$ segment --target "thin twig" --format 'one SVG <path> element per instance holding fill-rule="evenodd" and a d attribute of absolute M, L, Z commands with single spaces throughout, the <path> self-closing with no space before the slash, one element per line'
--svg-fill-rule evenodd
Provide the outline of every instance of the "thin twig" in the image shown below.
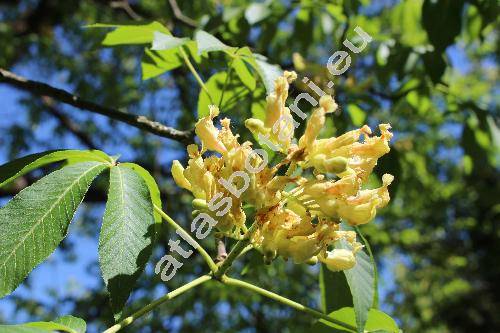
<path fill-rule="evenodd" d="M 183 46 L 182 45 L 179 49 L 181 55 L 186 65 L 197 81 L 201 88 L 201 89 L 205 91 L 208 96 L 211 103 L 211 104 L 215 104 L 213 99 L 212 98 L 208 89 L 201 78 L 191 62 L 188 55 L 185 51 Z"/>
<path fill-rule="evenodd" d="M 178 141 L 187 144 L 192 143 L 194 134 L 192 130 L 184 131 L 178 130 L 174 128 L 166 126 L 158 122 L 151 120 L 146 117 L 128 113 L 112 108 L 100 105 L 90 101 L 83 99 L 78 96 L 61 89 L 56 88 L 44 83 L 27 79 L 4 69 L 0 68 L 0 82 L 8 84 L 17 88 L 39 96 L 48 96 L 63 103 L 68 104 L 80 109 L 103 115 L 109 118 L 126 123 L 130 125 L 153 134 Z"/>
<path fill-rule="evenodd" d="M 204 275 L 170 292 L 158 299 L 147 305 L 138 311 L 127 317 L 118 323 L 104 331 L 103 333 L 115 333 L 119 331 L 123 328 L 131 324 L 135 320 L 139 318 L 148 313 L 163 303 L 193 288 L 210 280 L 212 276 L 208 275 Z"/>
<path fill-rule="evenodd" d="M 303 305 L 280 295 L 247 282 L 225 276 L 222 276 L 222 283 L 230 285 L 247 289 L 274 300 L 284 304 L 290 307 L 295 309 L 309 314 L 319 319 L 321 319 L 340 326 L 349 330 L 353 332 L 357 332 L 356 327 L 335 319 L 323 313 Z"/>
<path fill-rule="evenodd" d="M 197 22 L 190 18 L 184 15 L 180 9 L 176 1 L 177 0 L 169 0 L 169 3 L 172 9 L 174 16 L 180 21 L 193 28 L 197 28 L 198 26 Z"/>
<path fill-rule="evenodd" d="M 87 147 L 90 149 L 97 149 L 97 145 L 96 145 L 88 134 L 82 130 L 80 126 L 57 108 L 54 99 L 43 95 L 42 99 L 42 103 L 45 107 L 44 110 L 58 120 L 60 124 L 77 138 Z"/>
<path fill-rule="evenodd" d="M 134 11 L 127 0 L 122 0 L 118 1 L 111 1 L 110 6 L 113 8 L 120 8 L 124 10 L 133 20 L 138 21 L 142 20 L 143 18 Z"/>
<path fill-rule="evenodd" d="M 195 249 L 200 253 L 205 260 L 211 271 L 215 273 L 217 270 L 217 266 L 211 257 L 201 245 L 187 232 L 169 216 L 158 206 L 154 205 L 154 209 L 161 215 L 163 219 L 167 222 L 176 230 L 183 233 L 183 236 L 188 239 L 190 244 L 194 244 Z"/>

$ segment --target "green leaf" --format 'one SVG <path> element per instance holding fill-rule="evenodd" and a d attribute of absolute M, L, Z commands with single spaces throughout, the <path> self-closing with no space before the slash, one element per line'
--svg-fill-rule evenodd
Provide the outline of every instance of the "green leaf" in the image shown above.
<path fill-rule="evenodd" d="M 202 59 L 198 51 L 198 45 L 196 41 L 191 40 L 185 44 L 185 47 L 188 49 L 189 53 L 195 62 L 196 63 L 201 63 Z"/>
<path fill-rule="evenodd" d="M 437 52 L 443 52 L 447 47 L 453 43 L 455 38 L 460 34 L 462 23 L 462 11 L 464 4 L 464 0 L 442 1 L 435 1 L 425 0 L 422 7 L 422 24 L 426 31 L 430 41 L 434 46 Z"/>
<path fill-rule="evenodd" d="M 427 52 L 422 55 L 423 60 L 426 71 L 433 82 L 435 84 L 439 83 L 446 69 L 446 62 L 443 54 L 438 52 L 434 51 L 432 52 Z"/>
<path fill-rule="evenodd" d="M 0 325 L 0 332 L 5 333 L 42 333 L 58 331 L 58 332 L 79 333 L 85 333 L 86 329 L 86 323 L 81 319 L 68 315 L 59 318 L 53 321 L 47 322 L 33 322 L 16 325 Z"/>
<path fill-rule="evenodd" d="M 374 271 L 369 256 L 363 251 L 358 251 L 356 254 L 356 265 L 352 268 L 344 271 L 345 276 L 350 289 L 353 300 L 353 305 L 355 310 L 358 332 L 362 332 L 367 319 L 368 312 L 374 301 Z M 334 245 L 338 248 L 350 249 L 350 245 L 344 240 L 340 240 Z M 343 225 L 342 226 L 344 230 L 350 230 L 353 228 Z"/>
<path fill-rule="evenodd" d="M 301 52 L 305 53 L 313 40 L 314 39 L 310 37 L 314 35 L 314 14 L 312 9 L 306 7 L 303 7 L 296 13 L 293 33 L 297 42 L 300 46 Z"/>
<path fill-rule="evenodd" d="M 240 102 L 245 99 L 249 92 L 249 90 L 237 80 L 235 80 L 235 75 L 230 75 L 229 79 L 226 72 L 220 72 L 213 75 L 205 84 L 213 100 L 219 107 L 221 112 L 228 113 L 238 107 Z M 206 117 L 209 113 L 208 105 L 212 104 L 208 94 L 202 89 L 200 92 L 198 102 L 198 118 Z"/>
<path fill-rule="evenodd" d="M 252 97 L 253 97 L 251 108 L 252 119 L 253 118 L 259 119 L 263 121 L 264 121 L 266 116 L 266 105 L 267 107 L 266 98 L 266 94 L 265 90 L 261 87 L 258 87 L 253 93 Z"/>
<path fill-rule="evenodd" d="M 28 155 L 23 157 L 9 162 L 0 166 L 0 187 L 4 186 L 14 179 L 19 177 L 33 170 L 49 164 L 66 160 L 71 160 L 72 162 L 93 161 L 98 161 L 106 163 L 114 162 L 109 156 L 102 152 L 97 150 L 90 150 L 86 151 L 78 150 L 63 150 L 53 151 L 55 150 Z"/>
<path fill-rule="evenodd" d="M 162 207 L 160 192 L 159 188 L 155 180 L 149 172 L 145 169 L 139 165 L 132 163 L 121 163 L 120 166 L 129 168 L 135 171 L 138 175 L 142 177 L 144 181 L 145 181 L 150 193 L 152 203 L 158 207 Z M 161 224 L 162 222 L 162 218 L 160 214 L 154 209 L 154 217 L 156 223 Z"/>
<path fill-rule="evenodd" d="M 109 191 L 99 241 L 99 261 L 103 277 L 110 295 L 111 306 L 116 318 L 119 315 L 129 296 L 139 276 L 142 272 L 151 253 L 154 236 L 155 221 L 153 214 L 153 205 L 148 186 L 142 177 L 128 167 L 119 165 L 111 169 Z"/>
<path fill-rule="evenodd" d="M 157 51 L 146 49 L 141 64 L 142 80 L 146 80 L 160 75 L 168 71 L 176 68 L 182 65 L 182 60 L 179 53 L 177 49 L 173 49 Z"/>
<path fill-rule="evenodd" d="M 400 36 L 399 40 L 403 44 L 409 46 L 415 46 L 425 44 L 426 40 L 426 35 L 420 24 L 422 15 L 422 0 L 404 0 L 395 6 L 391 13 L 391 31 L 395 34 Z"/>
<path fill-rule="evenodd" d="M 68 226 L 94 178 L 106 168 L 106 164 L 98 162 L 84 162 L 65 167 L 50 174 L 24 189 L 2 208 L 0 208 L 0 225 L 2 232 L 0 236 L 0 298 L 12 292 L 20 284 L 33 268 L 43 261 L 51 254 L 66 235 Z"/>
<path fill-rule="evenodd" d="M 165 34 L 157 31 L 155 31 L 153 35 L 152 50 L 167 50 L 176 48 L 185 44 L 189 42 L 189 38 L 178 38 L 173 36 L 169 34 Z"/>
<path fill-rule="evenodd" d="M 233 60 L 232 67 L 240 79 L 243 84 L 249 89 L 252 91 L 256 88 L 256 81 L 253 75 L 248 68 L 245 62 L 239 57 L 238 57 Z"/>
<path fill-rule="evenodd" d="M 249 5 L 245 11 L 245 17 L 249 24 L 252 25 L 259 22 L 263 20 L 271 14 L 271 9 L 270 9 L 268 4 L 264 3 L 253 3 Z"/>
<path fill-rule="evenodd" d="M 196 44 L 195 42 L 191 41 L 187 38 L 180 38 L 174 37 L 169 33 L 164 33 L 155 31 L 151 49 L 146 48 L 144 56 L 141 63 L 142 76 L 142 80 L 146 80 L 160 75 L 166 72 L 182 65 L 183 61 L 182 57 L 180 53 L 179 47 L 186 45 L 191 53 L 191 44 Z"/>
<path fill-rule="evenodd" d="M 378 308 L 378 274 L 376 262 L 372 252 L 371 247 L 367 240 L 361 232 L 358 226 L 356 226 L 355 229 L 357 233 L 361 239 L 368 253 L 372 267 L 374 276 L 373 281 L 374 297 L 372 307 L 376 309 Z"/>
<path fill-rule="evenodd" d="M 396 322 L 388 315 L 380 310 L 370 309 L 367 315 L 367 320 L 364 328 L 365 332 L 384 332 L 397 333 L 399 332 L 399 328 Z M 348 324 L 355 327 L 357 322 L 354 309 L 351 307 L 346 307 L 330 313 L 330 317 Z M 313 325 L 312 331 L 316 333 L 345 332 L 352 332 L 352 331 L 335 324 L 326 321 L 322 319 Z"/>
<path fill-rule="evenodd" d="M 155 31 L 162 32 L 166 34 L 170 34 L 169 30 L 159 22 L 153 22 L 145 25 L 129 25 L 97 24 L 85 26 L 88 28 L 116 28 L 116 29 L 108 33 L 102 43 L 102 45 L 110 46 L 117 45 L 145 44 L 153 42 L 153 35 Z"/>
<path fill-rule="evenodd" d="M 195 40 L 198 46 L 198 54 L 202 54 L 203 52 L 222 51 L 234 50 L 235 48 L 227 45 L 222 42 L 214 36 L 202 30 L 200 30 L 195 33 Z"/>
<path fill-rule="evenodd" d="M 320 269 L 319 281 L 321 296 L 321 301 L 323 312 L 328 313 L 341 308 L 346 307 L 353 306 L 353 301 L 344 272 L 334 272 L 328 269 L 323 263 Z"/>
<path fill-rule="evenodd" d="M 62 324 L 72 329 L 77 333 L 85 333 L 86 331 L 86 323 L 83 319 L 69 315 L 68 315 L 57 318 L 53 322 Z"/>
<path fill-rule="evenodd" d="M 254 54 L 254 57 L 244 57 L 243 59 L 249 63 L 259 74 L 265 86 L 267 93 L 269 94 L 274 91 L 274 81 L 279 77 L 283 75 L 283 72 L 279 66 L 270 64 L 268 63 L 266 58 L 258 54 Z"/>
<path fill-rule="evenodd" d="M 366 117 L 366 115 L 364 111 L 358 106 L 354 104 L 348 104 L 348 110 L 351 120 L 353 124 L 354 125 L 359 127 L 363 125 L 365 121 Z"/>
<path fill-rule="evenodd" d="M 47 331 L 49 330 L 38 328 L 30 327 L 22 325 L 0 325 L 0 332 L 5 333 L 41 333 L 54 332 L 51 330 Z"/>
<path fill-rule="evenodd" d="M 67 326 L 63 324 L 54 322 L 32 322 L 30 323 L 22 324 L 22 326 L 33 328 L 41 329 L 45 332 L 50 332 L 57 331 L 73 333 L 78 333 L 78 332 Z"/>

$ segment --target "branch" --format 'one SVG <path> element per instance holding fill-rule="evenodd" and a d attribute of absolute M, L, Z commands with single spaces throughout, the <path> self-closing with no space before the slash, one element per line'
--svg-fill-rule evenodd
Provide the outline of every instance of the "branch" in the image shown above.
<path fill-rule="evenodd" d="M 49 113 L 59 121 L 59 123 L 76 137 L 86 146 L 90 149 L 98 149 L 92 140 L 89 135 L 82 130 L 79 125 L 55 107 L 55 101 L 51 98 L 43 95 L 42 99 L 42 103 L 45 107 L 44 110 Z"/>
<path fill-rule="evenodd" d="M 142 20 L 143 18 L 138 14 L 134 11 L 127 0 L 122 0 L 120 1 L 111 1 L 110 6 L 113 8 L 120 8 L 124 10 L 133 20 L 138 21 Z"/>
<path fill-rule="evenodd" d="M 171 7 L 175 17 L 180 21 L 193 28 L 197 28 L 198 26 L 197 22 L 183 14 L 178 5 L 176 0 L 169 0 L 169 3 Z"/>
<path fill-rule="evenodd" d="M 117 109 L 106 107 L 87 100 L 61 89 L 55 88 L 42 82 L 34 81 L 24 78 L 4 69 L 0 68 L 0 82 L 6 83 L 17 88 L 39 96 L 47 96 L 80 109 L 103 115 L 107 117 L 130 125 L 153 134 L 163 137 L 178 141 L 184 144 L 192 143 L 194 134 L 192 130 L 186 131 L 182 131 L 151 120 L 144 116 L 135 115 L 121 111 Z"/>

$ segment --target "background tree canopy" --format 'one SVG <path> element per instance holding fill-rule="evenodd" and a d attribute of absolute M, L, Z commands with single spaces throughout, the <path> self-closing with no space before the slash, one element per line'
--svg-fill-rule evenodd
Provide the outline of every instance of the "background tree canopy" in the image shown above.
<path fill-rule="evenodd" d="M 192 37 L 199 28 L 209 32 L 229 46 L 247 47 L 284 69 L 294 70 L 328 91 L 326 82 L 334 80 L 333 90 L 342 112 L 328 117 L 328 136 L 366 124 L 391 123 L 395 133 L 391 151 L 377 166 L 373 184 L 386 172 L 395 175 L 390 204 L 373 223 L 361 227 L 378 259 L 381 307 L 399 320 L 400 327 L 409 332 L 500 332 L 500 266 L 497 259 L 500 252 L 499 100 L 498 69 L 498 3 L 494 0 L 437 0 L 375 1 L 359 0 L 317 1 L 127 1 L 18 1 L 0 0 L 0 68 L 66 90 L 98 105 L 142 116 L 185 132 L 159 137 L 124 122 L 66 105 L 67 101 L 45 96 L 37 87 L 18 90 L 3 70 L 0 79 L 0 164 L 28 153 L 61 148 L 96 148 L 142 165 L 160 182 L 165 208 L 185 225 L 191 219 L 191 197 L 173 184 L 169 170 L 173 159 L 185 159 L 185 147 L 199 112 L 205 112 L 203 103 L 198 104 L 199 87 L 188 69 L 179 63 L 164 64 L 161 53 L 149 50 L 149 45 L 118 46 L 106 30 L 83 28 L 96 22 L 130 24 L 161 22 L 177 37 Z M 73 233 L 47 262 L 37 268 L 25 284 L 0 302 L 0 322 L 13 323 L 30 320 L 43 320 L 70 312 L 88 320 L 90 332 L 101 330 L 113 321 L 96 260 L 97 237 L 107 192 L 102 183 L 92 186 L 72 228 Z M 178 298 L 128 330 L 136 332 L 197 332 L 201 329 L 222 332 L 302 332 L 310 328 L 311 319 L 257 296 L 213 284 Z M 234 71 L 228 71 L 228 62 L 216 55 L 196 59 L 202 77 L 215 92 L 221 82 L 229 86 L 229 96 L 220 96 L 221 110 L 235 120 L 233 132 L 251 138 L 242 121 L 263 109 L 258 99 L 266 94 L 263 81 L 233 64 Z M 318 302 L 317 270 L 280 261 L 268 267 L 255 257 L 244 262 L 246 278 L 315 307 Z M 166 251 L 170 231 L 165 228 L 131 301 L 136 308 L 200 274 L 201 258 L 190 259 L 166 286 L 153 271 L 154 264 Z M 374 38 L 365 50 L 353 57 L 350 69 L 342 75 L 332 78 L 325 67 L 328 56 L 343 48 L 342 41 L 354 38 L 357 25 Z M 40 177 L 40 173 L 32 173 L 0 190 L 1 204 Z M 299 81 L 292 88 L 292 98 L 310 89 Z"/>

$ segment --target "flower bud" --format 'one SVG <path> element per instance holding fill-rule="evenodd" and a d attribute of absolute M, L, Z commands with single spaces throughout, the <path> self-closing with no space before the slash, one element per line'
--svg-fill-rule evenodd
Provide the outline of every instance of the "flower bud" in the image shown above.
<path fill-rule="evenodd" d="M 249 129 L 252 133 L 264 133 L 269 131 L 269 129 L 266 129 L 264 124 L 261 120 L 253 118 L 248 118 L 250 119 L 245 120 L 245 127 Z"/>
<path fill-rule="evenodd" d="M 353 252 L 349 250 L 345 249 L 335 249 L 332 251 L 326 251 L 326 257 L 320 258 L 321 261 L 326 264 L 327 268 L 333 271 L 339 271 L 349 269 L 355 267 L 356 261 Z"/>
<path fill-rule="evenodd" d="M 201 199 L 195 199 L 192 201 L 192 205 L 194 209 L 201 210 L 206 210 L 208 209 L 208 205 L 206 201 L 207 200 Z"/>
<path fill-rule="evenodd" d="M 342 157 L 332 157 L 334 158 L 326 159 L 323 164 L 327 172 L 337 174 L 345 171 L 347 166 L 348 161 L 346 158 Z"/>
<path fill-rule="evenodd" d="M 184 175 L 184 168 L 178 160 L 174 160 L 172 164 L 171 171 L 174 180 L 177 185 L 181 187 L 190 191 L 191 191 L 191 185 Z"/>

